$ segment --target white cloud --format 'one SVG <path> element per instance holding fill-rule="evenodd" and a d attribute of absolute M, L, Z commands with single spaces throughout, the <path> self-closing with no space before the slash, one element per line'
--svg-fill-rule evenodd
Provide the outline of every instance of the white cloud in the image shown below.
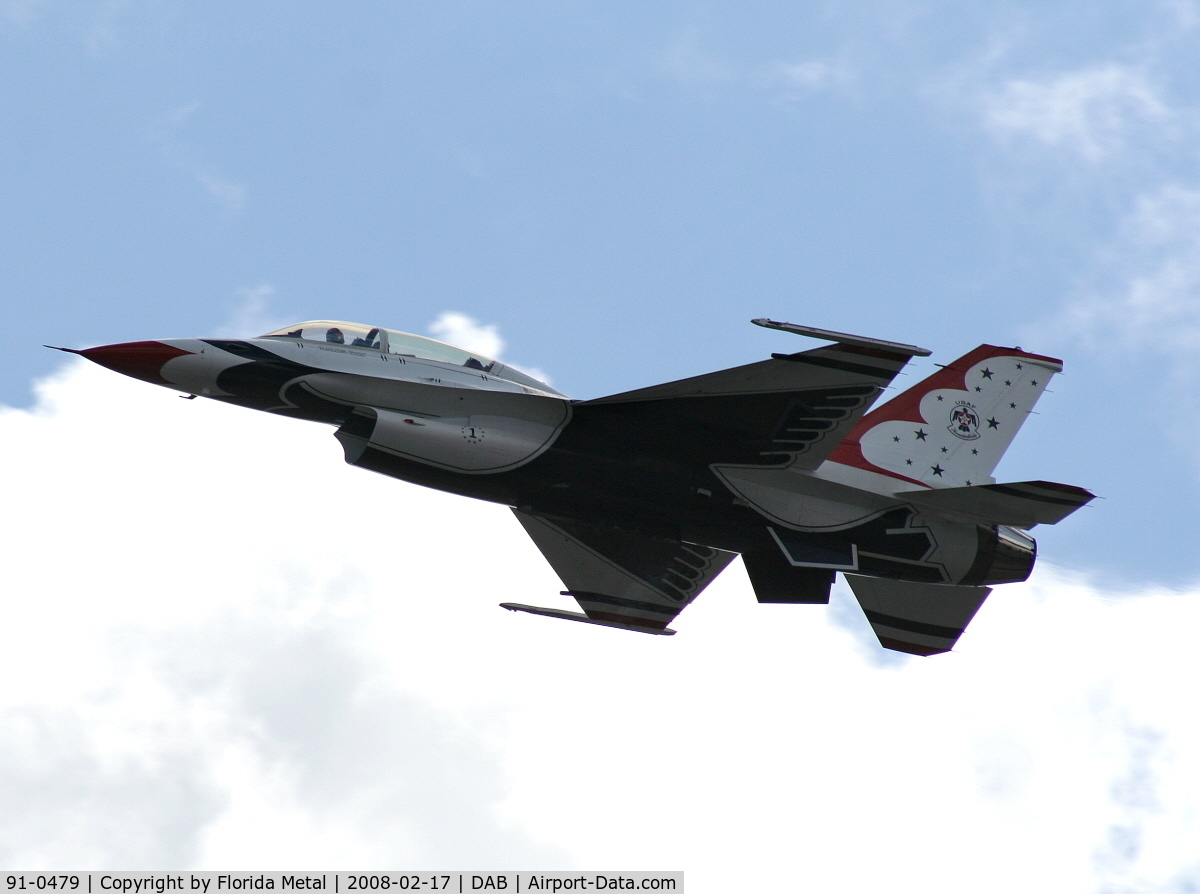
<path fill-rule="evenodd" d="M 484 324 L 465 314 L 453 311 L 444 311 L 429 326 L 430 333 L 436 338 L 462 348 L 497 360 L 504 350 L 504 343 L 495 324 Z"/>
<path fill-rule="evenodd" d="M 1158 354 L 1168 353 L 1173 362 L 1193 367 L 1200 344 L 1200 190 L 1172 184 L 1138 197 L 1102 263 L 1103 281 L 1069 303 L 1061 319 L 1066 329 L 1098 345 L 1153 349 Z"/>
<path fill-rule="evenodd" d="M 428 331 L 437 339 L 492 359 L 501 360 L 505 345 L 496 324 L 484 324 L 465 314 L 454 311 L 444 311 L 428 326 Z M 552 384 L 552 380 L 545 372 L 538 368 L 519 365 L 503 360 L 505 364 L 527 374 L 544 383 Z"/>
<path fill-rule="evenodd" d="M 210 198 L 227 212 L 231 214 L 239 212 L 244 208 L 246 191 L 245 186 L 229 180 L 213 167 L 201 162 L 194 165 L 191 174 Z"/>
<path fill-rule="evenodd" d="M 617 849 L 648 864 L 666 853 L 709 884 L 778 886 L 783 878 L 822 891 L 937 890 L 1003 891 L 1033 876 L 1049 891 L 1094 890 L 1109 885 L 1151 891 L 1177 877 L 1200 878 L 1189 836 L 1200 831 L 1193 802 L 1200 789 L 1200 722 L 1180 708 L 1176 674 L 1196 671 L 1186 633 L 1165 630 L 1200 615 L 1194 598 L 1167 593 L 1110 602 L 1082 582 L 1043 571 L 1035 585 L 999 589 L 955 654 L 932 660 L 906 659 L 897 667 L 876 667 L 822 611 L 754 605 L 737 573 L 722 579 L 696 607 L 655 675 L 642 663 L 609 662 L 611 693 L 567 704 L 551 718 L 526 728 L 517 759 L 551 777 L 523 807 L 544 835 L 554 826 L 578 841 L 586 865 Z M 551 753 L 573 736 L 583 743 L 571 751 L 572 764 L 588 768 L 621 761 L 624 779 L 605 772 L 563 782 L 564 762 Z M 565 796 L 594 806 L 594 816 L 550 819 L 554 801 Z M 613 825 L 610 816 L 648 790 L 656 791 L 654 806 Z M 637 733 L 624 747 L 598 730 L 604 724 Z"/>
<path fill-rule="evenodd" d="M 257 286 L 240 289 L 238 293 L 238 303 L 226 324 L 219 329 L 218 336 L 229 338 L 245 338 L 258 336 L 296 321 L 280 319 L 269 307 L 276 293 L 275 287 L 268 283 L 262 283 Z"/>
<path fill-rule="evenodd" d="M 768 88 L 777 90 L 784 99 L 796 100 L 823 90 L 844 90 L 854 82 L 854 74 L 845 63 L 814 59 L 798 62 L 776 62 L 765 69 L 763 81 Z"/>
<path fill-rule="evenodd" d="M 461 558 L 449 565 L 421 562 L 398 546 L 437 516 L 452 527 L 464 501 L 448 505 L 430 492 L 375 479 L 343 464 L 329 430 L 176 396 L 88 365 L 73 366 L 41 388 L 36 409 L 0 414 L 5 468 L 23 470 L 21 494 L 10 486 L 3 535 L 7 575 L 3 610 L 15 638 L 0 655 L 0 755 L 0 859 L 7 865 L 265 866 L 498 864 L 513 852 L 521 865 L 563 860 L 507 828 L 494 814 L 506 782 L 487 716 L 471 704 L 438 708 L 420 694 L 422 680 L 455 655 L 457 618 L 428 619 L 421 605 L 477 590 Z M 389 675 L 386 656 L 439 627 L 446 637 L 404 676 Z M 513 573 L 487 542 L 472 550 L 481 572 Z M 470 518 L 510 521 L 503 509 L 470 506 Z M 54 489 L 39 487 L 28 474 L 48 475 Z M 362 522 L 345 525 L 347 511 Z"/>
<path fill-rule="evenodd" d="M 178 134 L 189 122 L 202 104 L 197 101 L 174 109 L 152 123 L 149 128 L 149 137 L 165 163 L 188 177 L 201 187 L 205 194 L 227 214 L 234 215 L 244 210 L 246 199 L 246 186 L 230 179 L 205 157 L 203 152 L 179 138 Z"/>
<path fill-rule="evenodd" d="M 1120 152 L 1131 130 L 1141 125 L 1152 124 L 1158 127 L 1169 121 L 1170 112 L 1143 69 L 1133 66 L 1111 63 L 1093 66 L 1041 79 L 1011 79 L 987 98 L 984 110 L 984 125 L 996 137 L 1004 141 L 1031 140 L 1093 162 L 1098 162 Z"/>
<path fill-rule="evenodd" d="M 699 34 L 693 29 L 668 46 L 658 57 L 658 70 L 672 80 L 707 98 L 715 95 L 716 88 L 727 85 L 748 85 L 767 92 L 784 101 L 797 101 L 822 91 L 845 91 L 856 82 L 856 72 L 843 60 L 814 58 L 795 61 L 777 60 L 765 64 L 741 65 L 732 64 L 706 48 Z"/>
<path fill-rule="evenodd" d="M 1031 584 L 998 588 L 952 655 L 880 663 L 855 611 L 756 604 L 736 564 L 679 618 L 676 638 L 647 637 L 500 611 L 505 600 L 561 605 L 560 584 L 504 508 L 435 493 L 345 466 L 329 429 L 174 394 L 77 361 L 41 387 L 33 409 L 0 411 L 0 456 L 8 475 L 3 526 L 5 647 L 0 654 L 0 857 L 7 865 L 180 868 L 372 866 L 685 869 L 690 891 L 793 887 L 834 892 L 880 890 L 1005 892 L 1030 886 L 1057 891 L 1181 891 L 1200 882 L 1200 721 L 1187 688 L 1199 669 L 1192 638 L 1200 619 L 1200 592 L 1156 591 L 1120 598 L 1043 564 Z"/>
<path fill-rule="evenodd" d="M 1164 0 L 1164 7 L 1174 14 L 1177 27 L 1185 31 L 1190 30 L 1200 24 L 1200 6 L 1193 0 Z"/>

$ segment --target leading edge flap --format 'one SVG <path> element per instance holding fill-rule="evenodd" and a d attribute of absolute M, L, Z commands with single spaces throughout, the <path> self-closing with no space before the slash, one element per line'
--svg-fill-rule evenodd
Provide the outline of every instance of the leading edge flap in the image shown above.
<path fill-rule="evenodd" d="M 990 587 L 927 584 L 846 574 L 845 578 L 854 593 L 882 646 L 892 650 L 924 656 L 950 651 L 990 592 Z"/>
<path fill-rule="evenodd" d="M 661 630 L 728 565 L 737 554 L 687 542 L 654 538 L 612 529 L 587 526 L 558 519 L 552 520 L 515 509 L 515 515 L 589 618 L 629 626 Z"/>

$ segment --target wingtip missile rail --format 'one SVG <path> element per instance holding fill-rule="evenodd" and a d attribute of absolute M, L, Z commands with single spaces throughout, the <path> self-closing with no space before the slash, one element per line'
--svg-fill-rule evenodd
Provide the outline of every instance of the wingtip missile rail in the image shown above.
<path fill-rule="evenodd" d="M 932 351 L 918 346 L 855 335 L 785 322 L 776 321 L 766 318 L 756 318 L 750 321 L 758 326 L 852 346 L 877 349 L 906 355 L 923 357 L 932 355 Z"/>
<path fill-rule="evenodd" d="M 592 618 L 584 614 L 551 608 L 534 606 L 517 603 L 499 603 L 500 607 L 510 611 L 516 611 L 556 618 L 656 635 L 674 635 L 676 631 L 669 628 L 654 629 L 631 624 Z"/>

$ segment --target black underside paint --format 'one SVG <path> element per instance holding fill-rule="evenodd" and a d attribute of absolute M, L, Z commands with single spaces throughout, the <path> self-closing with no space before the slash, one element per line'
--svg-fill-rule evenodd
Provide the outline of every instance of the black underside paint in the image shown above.
<path fill-rule="evenodd" d="M 590 549 L 608 558 L 671 600 L 681 605 L 686 604 L 707 581 L 707 572 L 716 553 L 712 548 L 663 538 L 639 537 L 633 540 L 625 532 L 609 527 L 576 524 L 560 519 L 555 522 L 565 532 Z"/>
<path fill-rule="evenodd" d="M 940 583 L 946 582 L 946 576 L 940 565 L 927 562 L 937 545 L 928 529 L 912 525 L 916 514 L 911 508 L 898 508 L 877 515 L 851 528 L 833 532 L 802 532 L 773 526 L 773 533 L 792 562 L 801 565 L 820 565 L 882 577 Z"/>
<path fill-rule="evenodd" d="M 772 359 L 804 363 L 825 368 L 878 378 L 881 374 L 881 369 L 876 366 L 855 363 L 828 357 L 813 356 L 811 352 L 806 351 L 792 354 L 772 353 Z"/>
<path fill-rule="evenodd" d="M 598 603 L 616 608 L 622 608 L 631 609 L 661 616 L 666 622 L 672 620 L 679 612 L 679 608 L 623 598 L 587 591 L 569 590 L 562 591 L 562 595 L 568 595 L 585 602 Z"/>
<path fill-rule="evenodd" d="M 762 603 L 817 604 L 828 603 L 835 572 L 829 569 L 796 567 L 790 564 L 777 547 L 771 545 L 743 552 L 742 559 L 758 601 Z"/>
<path fill-rule="evenodd" d="M 1017 497 L 1026 500 L 1041 502 L 1053 505 L 1074 506 L 1081 506 L 1092 500 L 1094 496 L 1080 488 L 1070 488 L 1074 493 L 1068 498 L 1051 496 L 1050 494 L 1034 492 L 1028 489 L 999 484 L 983 486 L 988 490 L 1003 494 Z M 1068 486 L 1058 485 L 1058 487 L 1066 490 Z"/>
<path fill-rule="evenodd" d="M 207 340 L 209 344 L 247 360 L 220 373 L 216 384 L 230 395 L 221 399 L 244 406 L 344 426 L 338 433 L 355 465 L 389 476 L 456 494 L 511 506 L 573 527 L 603 553 L 605 531 L 613 532 L 613 544 L 628 534 L 703 545 L 744 554 L 762 601 L 826 602 L 833 570 L 799 567 L 805 564 L 850 567 L 857 546 L 856 574 L 943 584 L 947 578 L 941 566 L 927 561 L 936 544 L 927 529 L 912 526 L 915 511 L 902 507 L 876 516 L 857 526 L 834 532 L 802 532 L 773 527 L 791 559 L 788 563 L 760 514 L 738 503 L 709 468 L 714 462 L 776 468 L 804 455 L 829 431 L 872 398 L 879 389 L 868 385 L 760 395 L 706 396 L 606 404 L 574 404 L 572 419 L 549 449 L 523 467 L 495 474 L 464 474 L 435 468 L 368 445 L 375 420 L 353 413 L 354 407 L 316 396 L 297 379 L 324 371 L 289 361 L 252 344 L 234 340 Z M 994 530 L 980 529 L 980 556 L 971 576 L 989 582 L 999 574 L 1027 574 L 1032 562 L 996 541 Z M 682 596 L 687 591 L 688 569 L 680 566 L 673 578 Z"/>
<path fill-rule="evenodd" d="M 880 390 L 876 386 L 864 385 L 767 394 L 722 396 L 700 396 L 603 404 L 576 404 L 572 423 L 555 446 L 564 451 L 594 454 L 600 444 L 606 451 L 625 453 L 631 456 L 662 456 L 701 469 L 714 463 L 768 466 L 785 464 L 806 453 L 840 422 L 864 406 Z"/>
<path fill-rule="evenodd" d="M 607 555 L 628 533 L 674 541 L 684 541 L 760 557 L 757 566 L 769 601 L 826 602 L 833 571 L 791 567 L 760 515 L 737 504 L 709 471 L 640 456 L 632 459 L 615 452 L 602 456 L 556 450 L 557 445 L 535 461 L 514 471 L 488 475 L 464 475 L 436 469 L 368 446 L 354 464 L 386 475 L 479 499 L 503 503 L 552 520 Z M 794 562 L 853 556 L 857 544 L 857 565 L 844 564 L 860 573 L 890 578 L 941 583 L 947 580 L 940 565 L 924 562 L 935 545 L 927 529 L 910 526 L 915 512 L 901 508 L 873 517 L 861 525 L 830 533 L 808 533 L 774 528 Z M 773 555 L 789 570 L 766 571 L 766 556 Z M 699 493 L 697 482 L 707 484 L 712 497 Z M 355 417 L 348 426 L 362 427 L 361 417 Z M 605 543 L 605 530 L 613 532 L 612 544 Z"/>
<path fill-rule="evenodd" d="M 864 608 L 864 614 L 872 624 L 877 624 L 908 632 L 956 640 L 963 633 L 961 628 L 942 626 L 889 615 Z"/>

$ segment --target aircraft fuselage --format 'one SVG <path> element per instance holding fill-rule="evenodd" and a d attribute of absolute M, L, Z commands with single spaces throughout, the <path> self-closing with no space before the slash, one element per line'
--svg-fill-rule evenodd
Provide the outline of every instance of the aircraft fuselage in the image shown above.
<path fill-rule="evenodd" d="M 931 353 L 916 346 L 759 318 L 757 325 L 834 342 L 822 347 L 592 400 L 574 401 L 517 369 L 460 348 L 408 333 L 335 321 L 309 321 L 252 339 L 176 339 L 111 345 L 73 352 L 122 373 L 193 395 L 334 426 L 348 463 L 401 480 L 509 506 L 584 612 L 503 602 L 511 610 L 653 634 L 671 634 L 669 623 L 740 553 L 757 600 L 769 603 L 827 603 L 836 572 L 842 572 L 882 646 L 924 656 L 950 650 L 995 584 L 1026 579 L 1036 559 L 1036 543 L 1025 531 L 1037 524 L 1055 524 L 1094 498 L 1084 488 L 1044 481 L 997 483 L 991 474 L 1062 362 L 1015 348 L 981 345 L 875 409 L 872 405 L 910 358 Z"/>
<path fill-rule="evenodd" d="M 94 348 L 82 353 L 105 366 L 178 390 L 258 410 L 336 426 L 348 462 L 371 471 L 464 496 L 504 504 L 539 516 L 757 556 L 781 553 L 792 567 L 857 572 L 898 579 L 973 585 L 1025 579 L 1037 551 L 1028 535 L 936 516 L 898 500 L 749 455 L 750 468 L 768 473 L 781 499 L 807 500 L 815 509 L 781 521 L 729 485 L 746 463 L 713 463 L 705 445 L 727 435 L 695 420 L 669 415 L 651 420 L 621 404 L 581 404 L 510 368 L 486 360 L 470 366 L 361 346 L 277 336 L 249 339 L 176 339 Z M 878 388 L 860 387 L 861 401 L 873 398 Z"/>

